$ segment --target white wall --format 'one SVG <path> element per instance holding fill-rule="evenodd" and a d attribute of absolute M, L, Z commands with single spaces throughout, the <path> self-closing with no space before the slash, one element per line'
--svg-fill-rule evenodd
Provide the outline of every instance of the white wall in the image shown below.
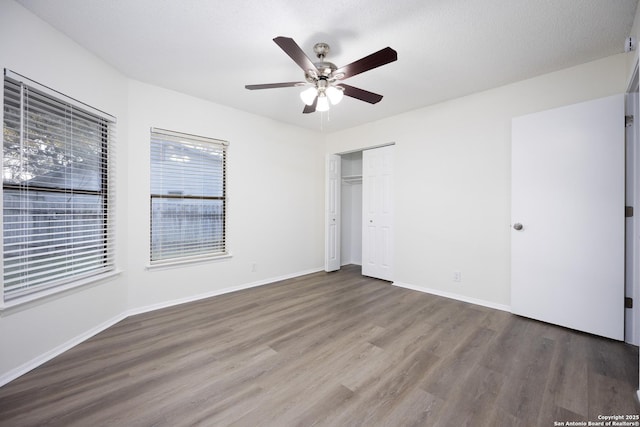
<path fill-rule="evenodd" d="M 129 307 L 137 309 L 248 284 L 320 269 L 323 264 L 323 148 L 321 134 L 289 126 L 181 94 L 135 81 L 129 81 L 129 174 L 132 185 L 129 190 Z M 228 245 L 233 255 L 230 259 L 163 270 L 145 270 L 149 260 L 149 130 L 152 126 L 230 141 L 228 152 Z M 257 271 L 252 272 L 253 263 Z"/>
<path fill-rule="evenodd" d="M 413 287 L 452 295 L 508 310 L 510 302 L 510 129 L 512 117 L 625 91 L 627 57 L 621 54 L 590 63 L 436 105 L 328 135 L 326 153 L 338 153 L 391 142 L 396 142 L 395 207 L 395 282 Z M 462 272 L 462 282 L 453 281 L 453 271 Z"/>
<path fill-rule="evenodd" d="M 633 72 L 634 68 L 638 61 L 640 49 L 638 48 L 640 41 L 640 7 L 637 7 L 632 28 L 629 35 L 636 39 L 636 49 L 627 56 L 627 64 L 628 80 L 630 81 L 631 76 Z M 627 41 L 623 41 L 623 47 L 626 42 Z"/>
<path fill-rule="evenodd" d="M 236 288 L 260 284 L 310 271 L 321 270 L 323 263 L 323 139 L 322 134 L 283 124 L 167 90 L 130 80 L 11 0 L 0 0 L 0 67 L 6 67 L 100 109 L 117 117 L 117 264 L 122 273 L 114 279 L 81 288 L 0 312 L 0 385 L 130 314 Z M 234 257 L 221 261 L 152 271 L 146 270 L 149 253 L 149 127 L 158 127 L 230 140 L 228 167 L 228 242 Z M 251 272 L 254 262 L 257 271 Z"/>
<path fill-rule="evenodd" d="M 8 0 L 0 0 L 0 67 L 10 69 L 86 103 L 117 117 L 117 131 L 122 135 L 127 133 L 126 78 L 49 26 L 17 4 Z M 67 343 L 95 328 L 117 317 L 126 310 L 126 271 L 113 279 L 64 293 L 18 307 L 0 312 L 0 385 L 4 376 L 20 371 L 21 367 L 36 359 L 43 358 L 60 350 Z M 126 265 L 127 249 L 125 242 L 127 231 L 126 209 L 127 156 L 125 140 L 119 139 L 117 150 L 117 173 L 119 177 L 117 185 L 117 263 L 120 268 Z"/>

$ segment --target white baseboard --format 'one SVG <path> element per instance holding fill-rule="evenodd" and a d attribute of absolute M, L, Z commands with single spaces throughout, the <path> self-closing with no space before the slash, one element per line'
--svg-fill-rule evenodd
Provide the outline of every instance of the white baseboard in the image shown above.
<path fill-rule="evenodd" d="M 182 304 L 196 301 L 220 295 L 269 284 L 276 282 L 306 275 L 324 270 L 323 266 L 318 268 L 308 270 L 262 280 L 245 284 L 229 287 L 178 299 L 141 307 L 128 310 L 125 317 L 136 315 L 174 306 Z"/>
<path fill-rule="evenodd" d="M 638 389 L 636 393 L 637 397 L 639 403 L 640 401 L 640 389 L 639 390 Z"/>
<path fill-rule="evenodd" d="M 10 371 L 0 375 L 0 387 L 8 383 L 34 369 L 70 349 L 94 336 L 126 318 L 126 314 L 120 314 L 71 339 L 51 350 L 33 359 Z"/>
<path fill-rule="evenodd" d="M 393 285 L 396 286 L 421 292 L 440 296 L 460 301 L 482 306 L 503 311 L 511 312 L 511 307 L 507 305 L 495 303 L 493 302 L 474 298 L 426 287 L 407 284 L 399 282 L 393 282 Z"/>
<path fill-rule="evenodd" d="M 308 270 L 262 280 L 246 284 L 225 288 L 206 293 L 151 305 L 128 310 L 73 338 L 53 349 L 31 360 L 12 370 L 0 375 L 0 388 L 8 383 L 32 370 L 108 328 L 132 315 L 140 314 L 215 296 L 260 286 L 317 272 L 323 270 L 323 267 Z"/>

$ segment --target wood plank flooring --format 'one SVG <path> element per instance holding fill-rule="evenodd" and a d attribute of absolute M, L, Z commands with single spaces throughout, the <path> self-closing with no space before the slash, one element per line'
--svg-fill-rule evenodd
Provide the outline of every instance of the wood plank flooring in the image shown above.
<path fill-rule="evenodd" d="M 486 308 L 392 286 L 387 282 L 361 277 L 359 267 L 349 266 L 337 273 L 319 273 L 128 318 L 0 389 L 0 426 L 467 426 L 553 426 L 555 421 L 598 421 L 598 415 L 639 414 L 640 408 L 635 399 L 638 375 L 638 348 Z"/>

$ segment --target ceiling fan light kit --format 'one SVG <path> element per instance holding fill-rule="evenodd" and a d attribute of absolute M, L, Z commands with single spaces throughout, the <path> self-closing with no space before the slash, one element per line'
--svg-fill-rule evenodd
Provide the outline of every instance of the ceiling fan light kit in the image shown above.
<path fill-rule="evenodd" d="M 325 94 L 319 94 L 317 98 L 317 103 L 316 110 L 321 112 L 328 111 L 329 109 L 329 103 L 328 99 Z"/>
<path fill-rule="evenodd" d="M 300 93 L 300 96 L 303 102 L 307 105 L 312 105 L 317 95 L 317 89 L 314 87 L 309 87 Z"/>
<path fill-rule="evenodd" d="M 397 60 L 397 52 L 389 47 L 383 49 L 343 67 L 339 68 L 332 63 L 324 60 L 331 47 L 325 43 L 316 43 L 313 50 L 319 61 L 313 63 L 292 38 L 284 37 L 277 37 L 272 40 L 303 69 L 306 82 L 294 82 L 248 85 L 244 88 L 251 90 L 303 86 L 309 86 L 299 94 L 305 105 L 302 113 L 306 113 L 329 111 L 330 105 L 337 105 L 345 95 L 374 105 L 382 99 L 382 95 L 377 94 L 338 82 L 350 77 Z"/>
<path fill-rule="evenodd" d="M 336 105 L 343 99 L 344 94 L 344 90 L 342 87 L 330 86 L 326 89 L 326 91 L 325 92 L 331 103 L 331 104 Z"/>

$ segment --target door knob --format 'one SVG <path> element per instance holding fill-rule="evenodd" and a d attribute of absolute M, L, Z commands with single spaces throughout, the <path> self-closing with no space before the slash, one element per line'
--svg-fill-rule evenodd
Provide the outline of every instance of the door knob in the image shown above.
<path fill-rule="evenodd" d="M 521 231 L 523 229 L 523 225 L 520 223 L 515 223 L 513 226 L 514 229 L 518 231 Z"/>

